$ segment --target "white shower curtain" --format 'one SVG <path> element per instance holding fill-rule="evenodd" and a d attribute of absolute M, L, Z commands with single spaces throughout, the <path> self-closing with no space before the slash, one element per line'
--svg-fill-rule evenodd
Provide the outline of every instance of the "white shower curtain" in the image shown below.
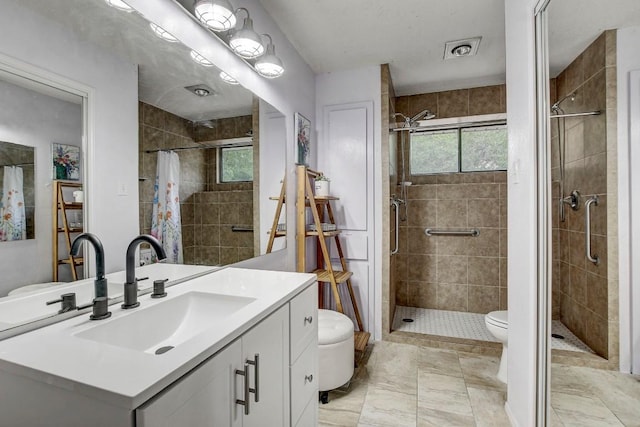
<path fill-rule="evenodd" d="M 157 162 L 157 172 L 155 180 L 151 234 L 159 240 L 167 255 L 167 263 L 183 263 L 182 235 L 179 196 L 180 163 L 178 155 L 174 152 L 167 152 L 159 151 Z"/>
<path fill-rule="evenodd" d="M 11 166 L 5 166 L 4 169 L 2 193 L 2 198 L 0 204 L 0 241 L 22 240 L 26 238 L 26 221 L 23 190 L 23 171 L 21 167 Z"/>

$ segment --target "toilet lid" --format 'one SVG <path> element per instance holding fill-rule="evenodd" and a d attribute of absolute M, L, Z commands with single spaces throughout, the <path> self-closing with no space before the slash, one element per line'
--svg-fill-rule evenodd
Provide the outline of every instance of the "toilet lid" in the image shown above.
<path fill-rule="evenodd" d="M 508 313 L 505 309 L 501 311 L 495 311 L 491 312 L 486 315 L 487 322 L 488 322 L 496 326 L 507 328 L 508 324 Z"/>
<path fill-rule="evenodd" d="M 345 315 L 335 311 L 322 309 L 318 309 L 318 344 L 321 345 L 333 344 L 341 342 L 353 337 L 354 331 L 354 325 L 350 318 Z"/>

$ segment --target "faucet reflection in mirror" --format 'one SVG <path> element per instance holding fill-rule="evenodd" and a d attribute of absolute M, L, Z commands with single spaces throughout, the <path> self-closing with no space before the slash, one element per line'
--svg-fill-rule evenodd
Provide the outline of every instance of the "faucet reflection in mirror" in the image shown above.
<path fill-rule="evenodd" d="M 108 297 L 107 284 L 107 280 L 105 277 L 105 271 L 104 250 L 101 241 L 94 235 L 90 233 L 83 233 L 76 237 L 73 242 L 70 251 L 71 255 L 75 256 L 79 255 L 80 244 L 85 240 L 89 241 L 93 245 L 96 259 L 96 278 L 94 282 L 95 292 L 95 298 L 104 297 Z"/>

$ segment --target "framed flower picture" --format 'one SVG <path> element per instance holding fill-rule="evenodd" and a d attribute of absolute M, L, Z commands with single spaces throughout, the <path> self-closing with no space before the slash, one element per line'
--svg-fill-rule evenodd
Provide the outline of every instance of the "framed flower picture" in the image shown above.
<path fill-rule="evenodd" d="M 308 166 L 310 148 L 311 126 L 310 121 L 299 113 L 295 113 L 295 125 L 296 147 L 296 163 L 300 165 L 304 165 Z"/>
<path fill-rule="evenodd" d="M 80 147 L 78 146 L 55 143 L 52 143 L 52 179 L 57 180 L 61 180 L 80 181 Z"/>

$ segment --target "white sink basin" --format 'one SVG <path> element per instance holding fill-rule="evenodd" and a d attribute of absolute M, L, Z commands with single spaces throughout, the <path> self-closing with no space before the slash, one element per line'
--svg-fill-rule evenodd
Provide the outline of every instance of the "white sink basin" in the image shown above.
<path fill-rule="evenodd" d="M 155 305 L 144 308 L 135 309 L 130 313 L 112 320 L 103 321 L 92 328 L 76 333 L 76 337 L 116 346 L 149 353 L 161 353 L 179 345 L 219 322 L 224 322 L 227 317 L 251 303 L 255 298 L 243 297 L 194 291 L 162 301 Z"/>

